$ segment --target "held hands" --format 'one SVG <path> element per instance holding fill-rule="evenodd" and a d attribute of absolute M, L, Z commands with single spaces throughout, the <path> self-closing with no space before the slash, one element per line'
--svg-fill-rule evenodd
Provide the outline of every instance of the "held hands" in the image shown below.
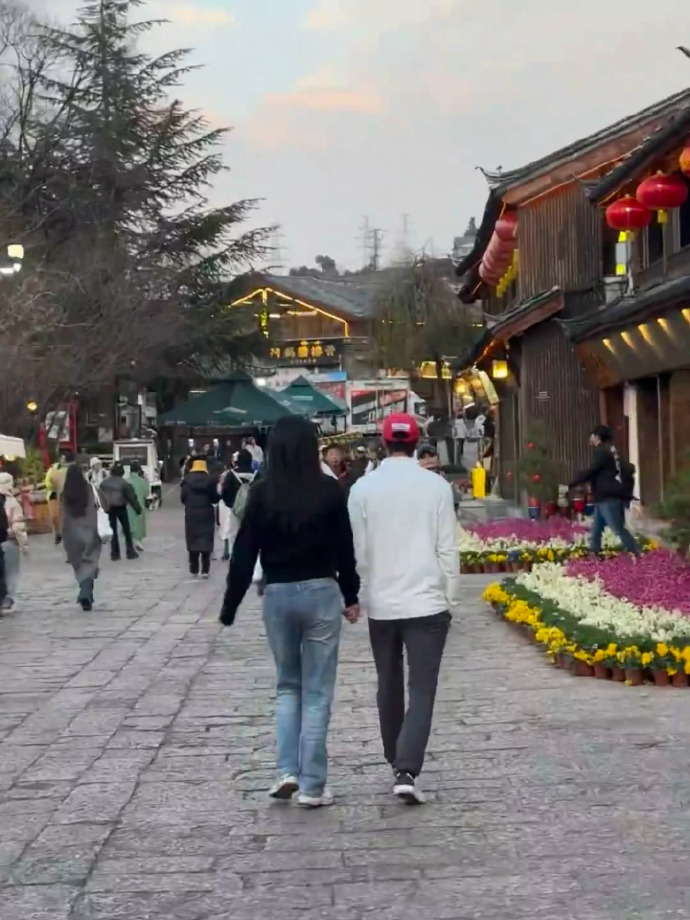
<path fill-rule="evenodd" d="M 361 616 L 361 610 L 359 604 L 355 604 L 350 606 L 345 609 L 344 614 L 345 617 L 348 622 L 353 625 L 357 623 Z"/>

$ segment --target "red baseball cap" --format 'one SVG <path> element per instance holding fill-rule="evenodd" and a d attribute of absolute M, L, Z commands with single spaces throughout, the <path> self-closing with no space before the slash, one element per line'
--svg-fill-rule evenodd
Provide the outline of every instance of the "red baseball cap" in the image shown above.
<path fill-rule="evenodd" d="M 399 443 L 411 445 L 417 443 L 420 438 L 420 430 L 414 417 L 406 413 L 393 413 L 384 417 L 382 425 L 382 438 L 387 443 Z"/>

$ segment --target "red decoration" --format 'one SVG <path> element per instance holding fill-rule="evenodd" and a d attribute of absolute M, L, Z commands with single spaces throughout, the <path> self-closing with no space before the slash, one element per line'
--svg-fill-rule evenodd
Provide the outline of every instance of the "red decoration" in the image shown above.
<path fill-rule="evenodd" d="M 659 221 L 664 223 L 666 210 L 680 207 L 686 200 L 688 196 L 688 186 L 679 175 L 669 175 L 659 171 L 656 175 L 648 177 L 639 186 L 636 193 L 637 201 L 647 208 L 659 212 Z"/>
<path fill-rule="evenodd" d="M 526 446 L 528 447 L 526 448 L 530 450 L 534 449 L 534 443 L 532 442 L 528 442 Z"/>
<path fill-rule="evenodd" d="M 503 272 L 496 269 L 489 268 L 483 260 L 479 267 L 479 276 L 486 284 L 493 285 L 498 284 L 502 276 Z"/>
<path fill-rule="evenodd" d="M 513 475 L 512 471 L 508 470 L 506 474 L 506 479 L 509 481 L 511 481 L 513 477 Z"/>
<path fill-rule="evenodd" d="M 518 219 L 516 211 L 505 211 L 495 224 L 495 233 L 499 240 L 506 242 L 512 242 L 517 239 L 518 225 Z"/>
<path fill-rule="evenodd" d="M 584 514 L 586 503 L 585 499 L 582 497 L 578 497 L 573 500 L 573 509 L 576 514 Z"/>
<path fill-rule="evenodd" d="M 622 232 L 630 232 L 641 229 L 651 223 L 652 212 L 635 198 L 629 195 L 615 201 L 606 208 L 606 220 L 609 227 Z"/>
<path fill-rule="evenodd" d="M 540 483 L 542 479 L 541 474 L 537 473 L 532 476 L 532 481 L 536 483 Z"/>
<path fill-rule="evenodd" d="M 690 142 L 689 145 L 684 148 L 680 155 L 679 160 L 679 167 L 682 173 L 690 178 Z"/>

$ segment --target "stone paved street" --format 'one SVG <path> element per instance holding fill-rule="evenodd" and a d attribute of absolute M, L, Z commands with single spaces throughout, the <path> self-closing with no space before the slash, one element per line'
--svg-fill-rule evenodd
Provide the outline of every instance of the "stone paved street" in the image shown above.
<path fill-rule="evenodd" d="M 71 571 L 47 538 L 36 539 L 24 575 L 21 610 L 0 622 L 0 916 L 4 920 L 374 920 L 561 920 L 624 920 L 690 916 L 689 692 L 620 686 L 572 678 L 541 663 L 536 652 L 486 612 L 477 600 L 483 579 L 466 579 L 466 616 L 453 625 L 424 780 L 432 802 L 421 810 L 391 802 L 388 773 L 381 763 L 374 703 L 374 678 L 364 624 L 346 630 L 331 745 L 336 806 L 318 813 L 267 804 L 265 794 L 273 774 L 273 673 L 263 639 L 256 598 L 247 602 L 234 629 L 222 632 L 215 621 L 225 573 L 218 563 L 208 583 L 192 583 L 185 572 L 181 515 L 168 506 L 155 517 L 148 550 L 138 563 L 104 564 L 93 615 L 77 610 Z"/>

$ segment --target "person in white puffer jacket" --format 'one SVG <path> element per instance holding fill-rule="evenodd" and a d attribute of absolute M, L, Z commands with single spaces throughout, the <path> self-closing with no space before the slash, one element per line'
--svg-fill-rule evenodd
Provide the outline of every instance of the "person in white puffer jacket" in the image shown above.
<path fill-rule="evenodd" d="M 4 506 L 8 521 L 7 541 L 1 545 L 5 560 L 7 593 L 2 605 L 2 612 L 10 611 L 15 605 L 19 579 L 21 554 L 27 552 L 29 543 L 23 511 L 20 503 L 14 495 L 14 479 L 9 472 L 0 472 L 0 493 L 4 498 Z"/>

